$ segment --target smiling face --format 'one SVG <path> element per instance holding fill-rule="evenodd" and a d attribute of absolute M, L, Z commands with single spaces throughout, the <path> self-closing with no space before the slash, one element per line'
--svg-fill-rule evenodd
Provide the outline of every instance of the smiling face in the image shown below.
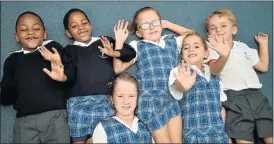
<path fill-rule="evenodd" d="M 230 20 L 228 16 L 224 15 L 214 14 L 208 20 L 207 28 L 208 32 L 208 35 L 212 35 L 217 34 L 219 36 L 224 36 L 224 40 L 231 42 L 233 39 L 233 34 L 234 36 L 237 32 L 237 27 L 233 25 L 232 21 Z"/>
<path fill-rule="evenodd" d="M 208 52 L 206 49 L 206 46 L 202 39 L 202 38 L 197 35 L 193 34 L 193 35 L 186 36 L 183 41 L 182 54 L 182 58 L 186 61 L 193 65 L 197 65 L 195 66 L 200 67 L 202 64 L 205 58 L 207 58 L 209 53 Z"/>
<path fill-rule="evenodd" d="M 88 20 L 86 16 L 82 13 L 78 11 L 74 11 L 76 12 L 71 13 L 69 17 L 68 24 L 68 30 L 65 31 L 66 35 L 70 38 L 72 38 L 76 41 L 82 42 L 87 44 L 88 43 L 89 43 L 91 39 L 92 27 L 91 23 Z"/>
<path fill-rule="evenodd" d="M 18 22 L 16 28 L 16 32 L 15 37 L 16 41 L 20 42 L 24 49 L 29 50 L 34 50 L 38 47 L 42 45 L 43 40 L 46 39 L 47 33 L 44 29 L 43 25 L 39 18 L 36 16 L 32 14 L 25 14 L 18 19 Z"/>
<path fill-rule="evenodd" d="M 136 22 L 137 28 L 136 35 L 144 40 L 149 40 L 154 42 L 159 43 L 161 36 L 162 31 L 162 27 L 160 21 L 161 20 L 160 17 L 155 10 L 146 10 L 141 12 L 140 12 L 136 18 Z M 145 25 L 149 24 L 149 28 L 145 30 L 142 27 Z"/>
<path fill-rule="evenodd" d="M 116 82 L 113 92 L 112 101 L 115 107 L 116 111 L 117 111 L 116 116 L 122 119 L 125 117 L 133 117 L 134 115 L 134 111 L 137 105 L 137 89 L 136 84 L 131 81 L 120 79 Z"/>

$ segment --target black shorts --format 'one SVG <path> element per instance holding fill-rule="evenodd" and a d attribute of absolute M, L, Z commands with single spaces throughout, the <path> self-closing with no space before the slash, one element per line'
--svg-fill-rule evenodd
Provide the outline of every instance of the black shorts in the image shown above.
<path fill-rule="evenodd" d="M 253 141 L 254 143 L 254 133 L 255 129 L 259 138 L 269 137 L 274 135 L 272 130 L 273 124 L 273 109 L 270 105 L 266 96 L 263 95 L 259 89 L 247 89 L 239 91 L 230 90 L 226 90 L 225 92 L 227 96 L 228 100 L 222 103 L 226 110 L 226 114 L 225 129 L 229 137 L 242 140 Z"/>

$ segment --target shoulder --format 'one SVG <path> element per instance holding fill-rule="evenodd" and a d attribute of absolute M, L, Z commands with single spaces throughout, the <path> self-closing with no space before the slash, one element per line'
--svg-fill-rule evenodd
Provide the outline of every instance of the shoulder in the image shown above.
<path fill-rule="evenodd" d="M 10 53 L 10 54 L 6 59 L 4 63 L 6 64 L 4 65 L 9 65 L 13 64 L 18 60 L 19 56 L 20 56 L 24 53 L 21 51 L 20 52 L 16 52 Z"/>
<path fill-rule="evenodd" d="M 233 41 L 234 44 L 233 47 L 246 48 L 250 48 L 246 45 L 248 44 L 243 43 L 245 42 L 237 41 Z"/>
<path fill-rule="evenodd" d="M 63 49 L 63 46 L 59 43 L 57 41 L 51 40 L 46 40 L 48 41 L 44 41 L 43 44 L 46 48 L 51 49 L 54 47 L 55 49 L 59 50 Z"/>

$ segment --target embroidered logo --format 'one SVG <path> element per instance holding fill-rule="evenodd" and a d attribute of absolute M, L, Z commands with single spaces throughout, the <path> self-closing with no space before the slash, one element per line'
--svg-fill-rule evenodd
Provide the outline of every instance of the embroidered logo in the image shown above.
<path fill-rule="evenodd" d="M 106 56 L 100 49 L 101 55 L 99 55 L 99 57 L 104 58 L 108 58 L 107 54 Z"/>
<path fill-rule="evenodd" d="M 249 57 L 247 53 L 245 51 L 244 53 L 246 58 L 249 60 Z"/>

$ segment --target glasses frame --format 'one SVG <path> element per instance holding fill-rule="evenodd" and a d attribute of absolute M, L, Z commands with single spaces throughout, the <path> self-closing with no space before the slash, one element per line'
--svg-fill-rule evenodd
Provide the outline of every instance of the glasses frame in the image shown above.
<path fill-rule="evenodd" d="M 161 25 L 161 20 L 159 19 L 157 20 L 155 20 L 149 23 L 149 22 L 144 23 L 139 26 L 138 25 L 138 29 L 146 30 L 151 28 L 151 24 L 153 27 L 157 27 Z"/>

